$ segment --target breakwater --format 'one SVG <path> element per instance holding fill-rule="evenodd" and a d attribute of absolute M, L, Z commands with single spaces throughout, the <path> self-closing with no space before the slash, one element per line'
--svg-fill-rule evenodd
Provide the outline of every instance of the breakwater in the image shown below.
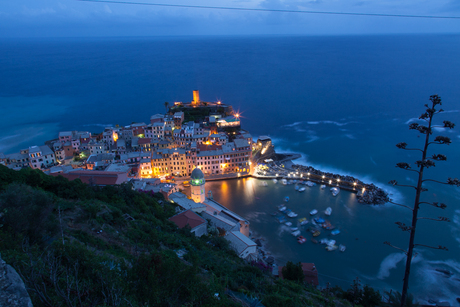
<path fill-rule="evenodd" d="M 306 166 L 293 163 L 289 161 L 282 161 L 290 163 L 281 164 L 279 160 L 272 163 L 270 163 L 257 168 L 253 173 L 253 177 L 261 179 L 275 179 L 298 180 L 307 180 L 332 187 L 336 187 L 357 193 L 358 202 L 367 204 L 380 205 L 384 204 L 389 201 L 388 193 L 383 190 L 372 183 L 368 184 L 352 176 L 336 174 L 322 171 L 316 169 L 311 166 Z"/>

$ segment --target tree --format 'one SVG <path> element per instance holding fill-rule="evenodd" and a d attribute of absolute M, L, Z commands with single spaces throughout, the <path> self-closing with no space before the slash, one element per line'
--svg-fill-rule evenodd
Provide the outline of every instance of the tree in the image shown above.
<path fill-rule="evenodd" d="M 282 268 L 282 270 L 283 278 L 289 280 L 300 282 L 304 280 L 304 274 L 302 269 L 302 265 L 300 262 L 296 264 L 290 261 L 286 262 L 286 266 Z"/>
<path fill-rule="evenodd" d="M 428 217 L 418 217 L 418 212 L 421 204 L 430 205 L 442 209 L 446 208 L 445 203 L 431 202 L 425 202 L 420 200 L 422 192 L 428 191 L 423 185 L 427 181 L 456 186 L 460 186 L 460 182 L 456 177 L 455 179 L 449 178 L 444 182 L 431 179 L 423 179 L 424 170 L 435 166 L 435 161 L 447 161 L 446 155 L 440 154 L 435 154 L 428 156 L 428 147 L 433 144 L 448 145 L 452 142 L 449 137 L 443 136 L 435 136 L 434 140 L 430 140 L 435 128 L 441 127 L 447 129 L 452 129 L 455 125 L 449 121 L 444 121 L 442 126 L 433 125 L 433 117 L 444 111 L 436 107 L 442 105 L 441 98 L 437 95 L 430 96 L 431 105 L 425 104 L 426 110 L 419 118 L 425 124 L 411 123 L 408 129 L 417 131 L 425 136 L 424 144 L 423 148 L 407 148 L 407 143 L 402 142 L 396 145 L 399 149 L 417 151 L 421 152 L 421 160 L 415 161 L 416 169 L 412 169 L 409 163 L 403 162 L 397 163 L 396 167 L 400 168 L 404 170 L 416 173 L 418 177 L 417 185 L 400 185 L 395 179 L 389 182 L 395 186 L 409 187 L 415 189 L 415 198 L 413 207 L 408 206 L 396 203 L 390 200 L 391 203 L 404 207 L 412 211 L 412 222 L 410 226 L 400 222 L 395 223 L 402 231 L 409 232 L 410 236 L 407 251 L 403 249 L 393 246 L 389 241 L 383 243 L 404 251 L 407 257 L 405 268 L 405 272 L 400 304 L 402 306 L 406 305 L 407 292 L 409 281 L 411 262 L 413 258 L 414 247 L 418 246 L 422 246 L 435 249 L 448 250 L 443 246 L 439 246 L 435 247 L 422 244 L 416 244 L 415 239 L 416 227 L 418 220 L 425 219 L 425 220 L 444 221 L 449 222 L 449 219 L 445 217 L 432 218 Z"/>
<path fill-rule="evenodd" d="M 166 109 L 167 112 L 169 108 L 169 102 L 165 102 L 164 104 Z"/>

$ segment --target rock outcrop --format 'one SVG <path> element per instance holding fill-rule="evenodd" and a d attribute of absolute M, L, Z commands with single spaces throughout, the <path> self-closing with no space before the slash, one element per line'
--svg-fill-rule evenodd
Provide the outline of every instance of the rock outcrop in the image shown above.
<path fill-rule="evenodd" d="M 33 307 L 31 300 L 27 291 L 24 283 L 19 275 L 14 268 L 7 264 L 4 260 L 0 258 L 0 307 L 8 306 L 11 307 Z"/>

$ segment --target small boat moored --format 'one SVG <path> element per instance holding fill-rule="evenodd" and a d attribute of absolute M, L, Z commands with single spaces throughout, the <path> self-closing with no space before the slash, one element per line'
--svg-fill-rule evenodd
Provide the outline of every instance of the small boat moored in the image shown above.
<path fill-rule="evenodd" d="M 278 181 L 276 178 L 272 180 L 274 184 L 275 182 L 275 185 Z"/>
<path fill-rule="evenodd" d="M 334 187 L 330 189 L 331 192 L 334 197 L 337 196 L 340 191 L 341 190 L 337 187 Z"/>
<path fill-rule="evenodd" d="M 288 202 L 290 198 L 288 197 L 290 196 L 287 196 L 284 198 L 285 202 Z"/>
<path fill-rule="evenodd" d="M 278 206 L 278 210 L 282 212 L 286 210 L 286 206 L 283 204 L 282 204 Z"/>
<path fill-rule="evenodd" d="M 324 213 L 326 214 L 324 215 L 330 216 L 332 212 L 332 208 L 331 207 L 327 207 Z"/>
<path fill-rule="evenodd" d="M 299 231 L 301 230 L 297 230 L 291 233 L 291 234 L 296 237 L 300 235 L 301 232 Z"/>
<path fill-rule="evenodd" d="M 292 224 L 291 222 L 286 222 L 285 225 L 289 227 L 293 225 Z"/>
<path fill-rule="evenodd" d="M 307 189 L 304 187 L 302 187 L 298 189 L 299 192 L 303 192 Z"/>
<path fill-rule="evenodd" d="M 310 215 L 314 215 L 318 213 L 318 210 L 314 209 L 311 211 L 310 210 Z"/>
<path fill-rule="evenodd" d="M 344 252 L 346 250 L 346 246 L 345 246 L 341 244 L 339 246 L 339 251 Z"/>
<path fill-rule="evenodd" d="M 298 243 L 301 244 L 305 243 L 307 241 L 305 237 L 301 236 L 300 235 L 297 239 Z"/>
<path fill-rule="evenodd" d="M 294 212 L 289 212 L 287 215 L 288 217 L 293 218 L 298 216 L 299 215 Z"/>
<path fill-rule="evenodd" d="M 341 230 L 335 229 L 331 231 L 331 234 L 333 235 L 337 235 L 341 232 L 339 231 Z"/>

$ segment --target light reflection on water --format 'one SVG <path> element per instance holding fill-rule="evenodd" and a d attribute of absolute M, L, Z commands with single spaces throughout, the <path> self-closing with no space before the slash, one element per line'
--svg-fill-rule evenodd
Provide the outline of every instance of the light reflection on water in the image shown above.
<path fill-rule="evenodd" d="M 307 187 L 305 192 L 300 193 L 294 190 L 294 185 L 275 184 L 270 180 L 266 180 L 268 186 L 262 186 L 261 181 L 253 178 L 245 178 L 235 180 L 206 182 L 206 190 L 211 189 L 216 200 L 226 207 L 249 220 L 251 231 L 263 238 L 267 248 L 275 257 L 280 265 L 289 260 L 296 262 L 315 262 L 320 274 L 320 282 L 323 286 L 328 282 L 348 289 L 354 278 L 359 277 L 364 284 L 369 284 L 381 291 L 387 291 L 393 288 L 400 289 L 403 272 L 403 263 L 398 255 L 392 255 L 398 252 L 383 244 L 387 240 L 397 246 L 404 247 L 407 243 L 407 235 L 395 227 L 394 223 L 401 214 L 401 208 L 393 206 L 374 207 L 358 203 L 355 193 L 343 190 L 334 198 L 329 190 L 330 186 L 323 190 L 319 186 Z M 324 245 L 316 244 L 310 241 L 311 234 L 304 229 L 312 224 L 305 225 L 301 231 L 308 241 L 300 246 L 291 234 L 290 228 L 277 222 L 271 214 L 278 211 L 277 206 L 284 202 L 285 195 L 290 197 L 287 207 L 299 214 L 295 219 L 285 218 L 295 224 L 299 218 L 306 217 L 311 220 L 309 213 L 312 209 L 318 209 L 318 215 L 328 220 L 342 232 L 336 236 L 332 236 L 328 230 L 323 230 L 317 239 L 326 238 L 333 239 L 347 247 L 345 252 L 327 252 Z M 426 266 L 416 263 L 413 267 L 412 289 L 419 289 L 427 286 L 417 285 L 416 275 L 420 275 Z M 324 211 L 328 207 L 333 208 L 331 217 L 325 216 Z M 428 241 L 437 237 L 432 234 Z M 421 233 L 427 230 L 422 228 Z M 382 275 L 382 271 L 387 273 Z"/>

